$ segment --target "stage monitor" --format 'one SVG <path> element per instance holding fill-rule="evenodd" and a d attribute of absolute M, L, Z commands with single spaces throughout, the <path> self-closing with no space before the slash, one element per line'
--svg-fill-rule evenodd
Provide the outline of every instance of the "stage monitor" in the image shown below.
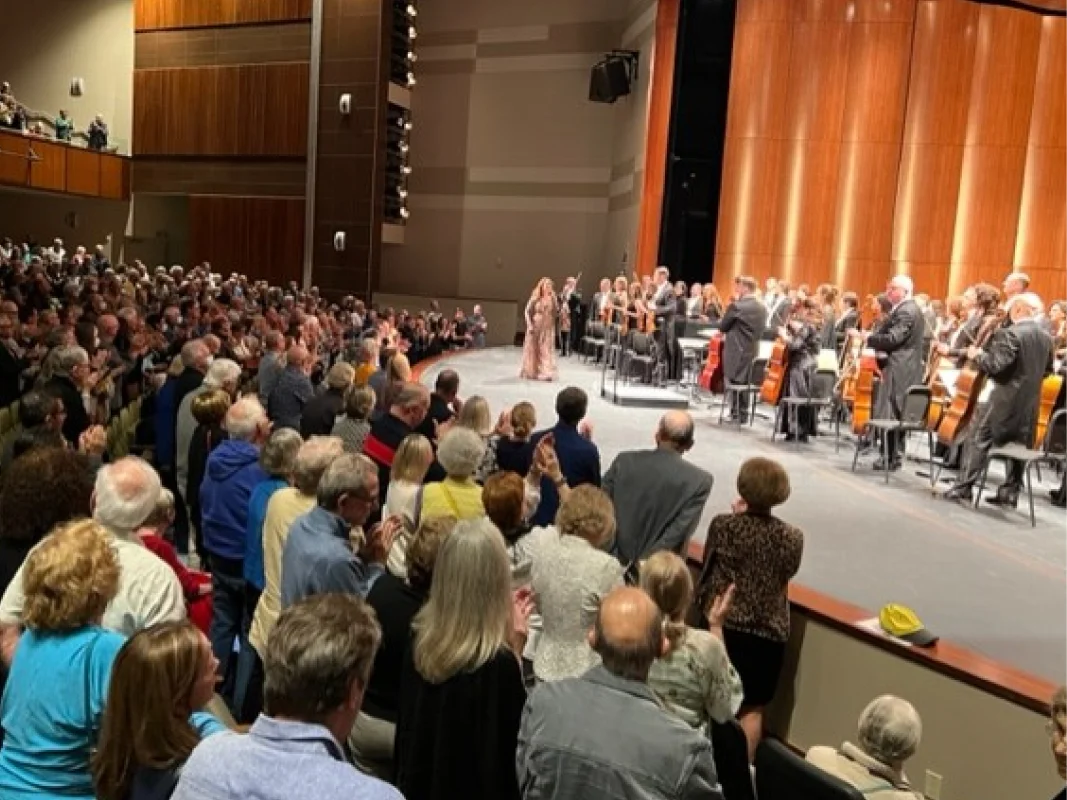
<path fill-rule="evenodd" d="M 596 102 L 614 103 L 617 99 L 630 93 L 632 80 L 635 69 L 635 59 L 628 54 L 610 54 L 592 68 L 590 79 L 589 99 Z"/>

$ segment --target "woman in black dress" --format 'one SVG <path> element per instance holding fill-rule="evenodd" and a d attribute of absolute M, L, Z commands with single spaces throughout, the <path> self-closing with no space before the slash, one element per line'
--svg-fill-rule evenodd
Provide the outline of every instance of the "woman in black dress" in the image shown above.
<path fill-rule="evenodd" d="M 778 334 L 786 343 L 788 361 L 786 370 L 785 397 L 805 398 L 811 396 L 821 342 L 821 313 L 817 301 L 810 298 L 803 301 L 799 310 L 779 329 Z M 787 441 L 807 442 L 816 431 L 816 410 L 808 405 L 793 409 L 782 406 L 781 414 L 783 427 Z"/>

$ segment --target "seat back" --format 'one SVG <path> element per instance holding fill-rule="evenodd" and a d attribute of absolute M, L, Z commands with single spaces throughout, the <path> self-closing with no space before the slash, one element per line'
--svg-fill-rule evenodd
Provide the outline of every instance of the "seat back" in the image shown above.
<path fill-rule="evenodd" d="M 913 385 L 907 390 L 900 420 L 903 425 L 924 425 L 927 417 L 931 400 L 931 389 L 925 385 Z"/>
<path fill-rule="evenodd" d="M 731 719 L 724 723 L 711 722 L 710 729 L 713 755 L 717 776 L 721 786 L 725 800 L 755 800 L 755 793 L 748 761 L 747 741 L 743 729 L 735 719 Z"/>
<path fill-rule="evenodd" d="M 1043 444 L 1043 448 L 1046 454 L 1053 455 L 1062 455 L 1067 454 L 1067 409 L 1061 408 L 1053 413 L 1049 421 Z"/>
<path fill-rule="evenodd" d="M 757 793 L 760 800 L 863 800 L 863 795 L 856 789 L 838 778 L 807 762 L 782 743 L 773 739 L 764 739 L 756 752 L 755 767 Z"/>
<path fill-rule="evenodd" d="M 632 336 L 632 350 L 636 356 L 648 356 L 651 352 L 651 338 L 648 334 L 640 332 L 634 332 Z"/>
<path fill-rule="evenodd" d="M 764 359 L 755 359 L 751 365 L 749 371 L 749 375 L 747 383 L 750 385 L 761 385 L 763 382 L 768 362 Z"/>
<path fill-rule="evenodd" d="M 810 384 L 810 395 L 811 399 L 822 400 L 828 400 L 833 397 L 834 389 L 836 382 L 836 374 L 828 370 L 818 370 Z"/>

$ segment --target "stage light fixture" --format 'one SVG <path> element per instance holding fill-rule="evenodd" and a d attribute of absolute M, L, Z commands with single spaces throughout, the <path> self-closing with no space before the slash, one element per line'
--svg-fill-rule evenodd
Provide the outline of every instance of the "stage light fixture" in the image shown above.
<path fill-rule="evenodd" d="M 406 10 L 407 14 L 411 17 L 416 17 L 418 12 L 416 7 L 412 4 L 408 4 Z"/>
<path fill-rule="evenodd" d="M 412 171 L 412 169 L 409 165 L 405 165 L 401 167 L 401 173 L 405 175 L 410 175 Z"/>
<path fill-rule="evenodd" d="M 402 207 L 399 212 L 401 217 L 406 220 L 410 217 L 410 213 L 406 207 Z"/>

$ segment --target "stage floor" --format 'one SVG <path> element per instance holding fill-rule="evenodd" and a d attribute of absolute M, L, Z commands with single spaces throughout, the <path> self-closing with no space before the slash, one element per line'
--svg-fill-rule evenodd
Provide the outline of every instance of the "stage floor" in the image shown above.
<path fill-rule="evenodd" d="M 1064 513 L 1048 503 L 1049 480 L 1034 489 L 1038 526 L 1031 528 L 1023 501 L 1018 512 L 1003 512 L 987 505 L 977 510 L 934 498 L 915 461 L 891 476 L 889 484 L 871 469 L 872 456 L 862 456 L 855 475 L 850 470 L 853 448 L 845 441 L 836 455 L 829 430 L 812 445 L 770 443 L 770 421 L 758 419 L 752 427 L 718 426 L 718 407 L 703 399 L 689 406 L 697 424 L 695 447 L 687 457 L 711 472 L 716 480 L 695 538 L 703 540 L 710 517 L 730 510 L 738 465 L 752 455 L 775 457 L 789 470 L 793 495 L 778 513 L 805 531 L 805 551 L 798 582 L 874 613 L 884 604 L 895 601 L 912 607 L 931 630 L 956 643 L 1061 684 L 1067 671 L 1067 542 Z M 555 424 L 554 397 L 563 386 L 577 385 L 590 393 L 589 415 L 605 471 L 620 450 L 650 447 L 661 409 L 615 406 L 600 397 L 600 370 L 574 359 L 561 359 L 558 383 L 528 382 L 517 377 L 522 352 L 514 347 L 456 355 L 431 367 L 422 378 L 431 387 L 439 369 L 452 366 L 461 374 L 461 396 L 483 395 L 495 414 L 523 399 L 536 404 L 539 428 Z M 990 474 L 990 485 L 999 482 L 1000 472 Z"/>

